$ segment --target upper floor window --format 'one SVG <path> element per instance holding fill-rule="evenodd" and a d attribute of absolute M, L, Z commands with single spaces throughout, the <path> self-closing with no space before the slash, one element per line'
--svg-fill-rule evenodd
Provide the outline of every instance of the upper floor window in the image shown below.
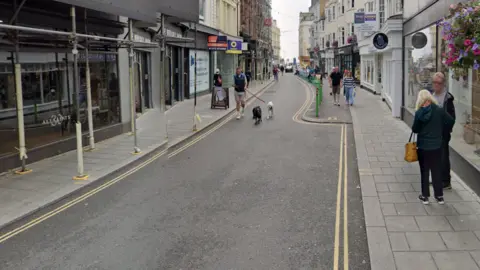
<path fill-rule="evenodd" d="M 382 27 L 385 21 L 385 0 L 379 0 L 379 16 L 380 28 Z"/>
<path fill-rule="evenodd" d="M 341 3 L 341 8 L 340 6 L 341 10 L 341 14 L 344 14 L 345 12 L 345 8 L 344 1 L 346 0 L 342 0 Z"/>
<path fill-rule="evenodd" d="M 342 45 L 346 44 L 345 43 L 345 29 L 346 28 L 342 27 L 340 29 L 340 42 L 338 42 Z"/>
<path fill-rule="evenodd" d="M 328 22 L 331 22 L 332 18 L 331 17 L 331 13 L 330 9 L 327 9 L 327 18 Z"/>
<path fill-rule="evenodd" d="M 355 6 L 355 0 L 351 0 L 351 7 L 354 8 Z"/>
<path fill-rule="evenodd" d="M 335 19 L 335 5 L 332 9 L 332 15 L 334 21 Z"/>

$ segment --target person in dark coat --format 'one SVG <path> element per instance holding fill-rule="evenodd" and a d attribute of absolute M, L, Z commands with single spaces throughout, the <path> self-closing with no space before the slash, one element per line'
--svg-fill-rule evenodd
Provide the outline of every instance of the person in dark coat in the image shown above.
<path fill-rule="evenodd" d="M 432 80 L 432 87 L 433 89 L 432 94 L 436 101 L 439 107 L 444 109 L 446 113 L 448 113 L 455 121 L 456 115 L 455 116 L 454 96 L 450 93 L 449 93 L 445 86 L 445 78 L 444 73 L 438 72 L 433 75 Z M 444 130 L 443 136 L 442 147 L 442 180 L 444 189 L 451 189 L 451 175 L 450 171 L 451 169 L 449 155 L 449 143 L 451 139 L 451 135 L 452 129 Z"/>
<path fill-rule="evenodd" d="M 437 101 L 428 90 L 421 90 L 418 95 L 416 106 L 416 111 L 412 128 L 412 132 L 417 134 L 417 151 L 421 177 L 421 193 L 418 199 L 424 204 L 428 204 L 430 195 L 429 180 L 430 171 L 432 175 L 432 182 L 434 190 L 434 197 L 439 204 L 444 204 L 442 181 L 442 165 L 437 158 L 442 156 L 442 145 L 444 132 L 452 129 L 455 120 L 442 108 L 437 105 Z"/>
<path fill-rule="evenodd" d="M 216 69 L 216 71 L 213 78 L 214 89 L 218 101 L 222 101 L 226 98 L 225 97 L 224 91 L 222 87 L 223 82 L 222 81 L 222 77 L 219 69 Z"/>

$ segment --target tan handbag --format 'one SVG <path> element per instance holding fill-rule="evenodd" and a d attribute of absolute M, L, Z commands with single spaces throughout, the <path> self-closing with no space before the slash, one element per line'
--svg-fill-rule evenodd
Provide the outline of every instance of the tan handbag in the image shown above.
<path fill-rule="evenodd" d="M 412 141 L 412 140 L 414 133 L 412 132 L 409 139 L 408 143 L 405 146 L 405 156 L 404 158 L 406 162 L 414 162 L 418 161 L 417 149 L 417 145 L 416 142 Z"/>

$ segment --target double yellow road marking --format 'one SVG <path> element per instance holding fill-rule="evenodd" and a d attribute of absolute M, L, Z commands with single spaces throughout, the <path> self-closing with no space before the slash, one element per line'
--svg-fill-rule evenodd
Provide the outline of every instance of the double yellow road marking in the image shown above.
<path fill-rule="evenodd" d="M 337 189 L 336 212 L 334 244 L 334 259 L 333 270 L 339 270 L 340 242 L 340 234 L 341 228 L 340 224 L 342 197 L 342 185 L 343 187 L 343 240 L 344 270 L 349 270 L 349 254 L 348 231 L 348 154 L 347 150 L 348 148 L 347 139 L 348 135 L 347 130 L 347 125 L 343 124 L 341 128 L 340 152 L 339 157 L 339 164 L 338 185 Z"/>
<path fill-rule="evenodd" d="M 0 236 L 0 244 L 13 237 L 44 221 L 60 213 L 81 202 L 101 191 L 122 180 L 128 176 L 131 175 L 154 161 L 165 154 L 167 150 L 158 153 L 153 156 L 136 167 L 122 174 L 92 190 L 86 193 L 81 196 L 76 198 L 53 210 L 37 218 L 30 221 L 19 227 Z"/>

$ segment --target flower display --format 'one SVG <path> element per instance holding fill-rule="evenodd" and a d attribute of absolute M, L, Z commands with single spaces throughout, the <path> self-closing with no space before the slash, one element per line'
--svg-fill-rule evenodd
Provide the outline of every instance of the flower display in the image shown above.
<path fill-rule="evenodd" d="M 334 40 L 332 43 L 332 47 L 337 48 L 338 46 L 338 41 Z"/>
<path fill-rule="evenodd" d="M 446 52 L 442 56 L 442 63 L 453 70 L 453 77 L 458 80 L 468 74 L 468 70 L 472 68 L 478 72 L 480 67 L 480 0 L 471 0 L 464 3 L 450 5 L 450 15 L 441 20 L 438 24 L 442 29 L 443 40 L 446 42 Z"/>

